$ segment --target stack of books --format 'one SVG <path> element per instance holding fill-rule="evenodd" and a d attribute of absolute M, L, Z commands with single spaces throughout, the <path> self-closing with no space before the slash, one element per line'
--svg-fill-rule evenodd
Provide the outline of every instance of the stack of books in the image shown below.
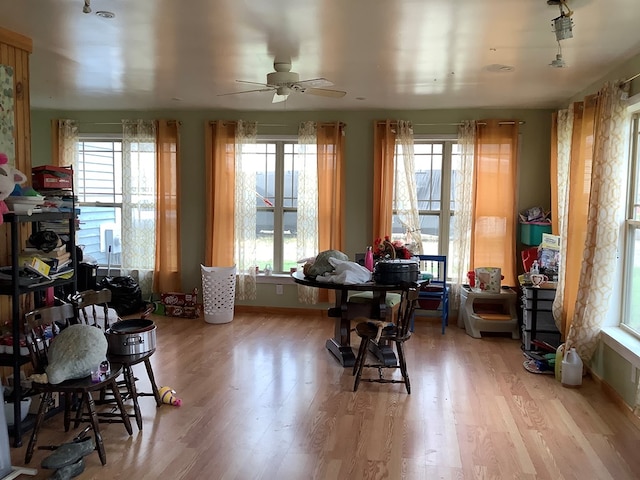
<path fill-rule="evenodd" d="M 46 252 L 28 244 L 21 253 L 19 261 L 24 267 L 45 277 L 56 278 L 70 278 L 73 274 L 73 269 L 71 253 L 67 251 L 66 244 L 61 244 L 49 252 Z"/>

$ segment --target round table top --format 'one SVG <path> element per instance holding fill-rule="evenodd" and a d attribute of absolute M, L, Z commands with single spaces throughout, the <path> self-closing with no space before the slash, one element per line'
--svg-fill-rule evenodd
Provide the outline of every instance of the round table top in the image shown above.
<path fill-rule="evenodd" d="M 306 277 L 302 271 L 296 271 L 291 274 L 294 281 L 299 284 L 312 287 L 340 290 L 367 291 L 386 291 L 403 290 L 407 285 L 393 284 L 379 284 L 373 281 L 356 284 L 344 284 L 325 282 L 319 282 L 312 278 Z"/>

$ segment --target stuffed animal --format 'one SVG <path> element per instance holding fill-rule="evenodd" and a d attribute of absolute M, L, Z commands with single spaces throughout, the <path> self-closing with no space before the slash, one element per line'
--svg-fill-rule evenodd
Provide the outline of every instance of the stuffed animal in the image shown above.
<path fill-rule="evenodd" d="M 28 179 L 23 173 L 8 164 L 8 158 L 5 153 L 0 153 L 0 224 L 3 224 L 3 214 L 8 212 L 9 210 L 4 200 L 14 191 L 16 184 L 22 184 Z"/>
<path fill-rule="evenodd" d="M 176 397 L 176 392 L 172 388 L 167 386 L 163 386 L 158 389 L 159 394 L 161 398 L 162 403 L 177 406 L 182 406 L 182 400 Z"/>

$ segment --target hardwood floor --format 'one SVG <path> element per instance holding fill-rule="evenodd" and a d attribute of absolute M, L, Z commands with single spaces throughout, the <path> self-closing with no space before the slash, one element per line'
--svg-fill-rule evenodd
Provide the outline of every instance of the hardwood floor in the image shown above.
<path fill-rule="evenodd" d="M 531 374 L 524 370 L 519 342 L 498 335 L 474 340 L 453 324 L 441 336 L 439 320 L 417 318 L 414 336 L 405 344 L 413 394 L 407 395 L 403 385 L 362 383 L 354 394 L 351 368 L 342 368 L 323 346 L 333 331 L 333 320 L 316 316 L 292 316 L 236 312 L 233 323 L 212 326 L 204 321 L 152 316 L 157 326 L 157 352 L 151 357 L 158 384 L 172 386 L 183 401 L 182 407 L 164 405 L 157 410 L 152 396 L 140 399 L 145 428 L 129 437 L 121 424 L 101 424 L 108 460 L 103 468 L 96 453 L 86 457 L 87 467 L 80 479 L 350 479 L 640 479 L 640 432 L 625 414 L 608 399 L 594 381 L 586 377 L 580 389 L 564 389 L 552 376 Z M 61 414 L 44 422 L 38 445 L 58 444 L 75 436 L 74 430 L 64 434 Z M 25 433 L 23 447 L 11 449 L 12 465 L 22 466 L 30 431 Z M 29 467 L 37 467 L 50 452 L 37 449 Z M 141 389 L 147 392 L 145 371 L 136 370 Z M 37 477 L 19 477 L 45 479 L 51 472 L 40 468 Z"/>

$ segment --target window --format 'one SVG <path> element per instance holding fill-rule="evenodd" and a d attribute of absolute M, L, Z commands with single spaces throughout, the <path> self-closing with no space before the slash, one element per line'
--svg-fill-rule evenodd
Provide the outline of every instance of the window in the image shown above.
<path fill-rule="evenodd" d="M 77 243 L 83 248 L 83 256 L 93 257 L 100 265 L 120 266 L 121 262 L 122 244 L 121 235 L 123 194 L 122 193 L 122 141 L 118 138 L 81 138 L 78 144 L 78 158 L 75 167 L 75 179 L 76 193 L 80 210 L 80 229 L 78 233 Z"/>
<path fill-rule="evenodd" d="M 454 198 L 454 182 L 457 172 L 460 168 L 460 155 L 459 146 L 455 140 L 433 140 L 416 137 L 414 141 L 414 154 L 416 182 L 420 227 L 424 254 L 441 254 L 445 255 L 449 253 L 455 211 Z M 392 220 L 392 238 L 406 240 L 404 229 L 395 211 Z M 398 144 L 395 149 L 401 148 Z"/>
<path fill-rule="evenodd" d="M 83 255 L 94 259 L 98 264 L 131 269 L 152 269 L 155 245 L 155 144 L 144 141 L 129 141 L 128 153 L 124 149 L 126 144 L 121 137 L 86 136 L 80 136 L 78 143 L 78 155 L 74 166 L 76 191 L 80 213 L 80 226 L 77 242 L 83 249 Z"/>
<path fill-rule="evenodd" d="M 640 120 L 640 114 L 635 114 L 633 120 L 632 154 L 630 165 L 629 197 L 626 222 L 626 243 L 624 259 L 624 269 L 623 320 L 623 325 L 633 333 L 640 338 L 640 130 L 639 126 Z"/>
<path fill-rule="evenodd" d="M 291 140 L 271 140 L 263 139 L 254 144 L 243 144 L 242 155 L 248 155 L 255 166 L 256 176 L 256 229 L 257 247 L 256 258 L 260 271 L 264 271 L 266 267 L 271 267 L 275 273 L 287 272 L 293 267 L 297 267 L 297 228 L 298 182 L 299 167 L 301 163 L 297 141 Z M 307 152 L 310 146 L 306 144 Z"/>

